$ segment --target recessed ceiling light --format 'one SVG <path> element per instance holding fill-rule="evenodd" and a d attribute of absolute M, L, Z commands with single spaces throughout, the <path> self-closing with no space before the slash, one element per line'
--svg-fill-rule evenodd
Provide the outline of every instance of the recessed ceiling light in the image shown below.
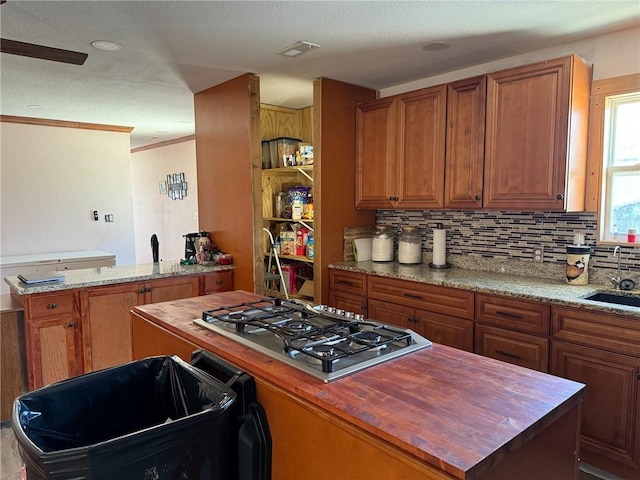
<path fill-rule="evenodd" d="M 426 44 L 422 46 L 422 49 L 426 51 L 439 51 L 444 50 L 449 48 L 451 46 L 447 43 L 442 41 L 434 41 L 436 42 L 431 42 Z"/>
<path fill-rule="evenodd" d="M 160 134 L 164 134 L 168 133 L 167 131 L 159 130 L 160 131 L 156 131 L 155 133 Z"/>
<path fill-rule="evenodd" d="M 149 136 L 151 137 L 146 137 L 143 139 L 148 140 L 154 140 L 159 138 L 155 136 Z"/>
<path fill-rule="evenodd" d="M 181 120 L 176 123 L 183 124 L 190 124 L 194 123 L 190 120 Z"/>
<path fill-rule="evenodd" d="M 95 40 L 97 41 L 92 41 L 91 44 L 94 48 L 105 51 L 118 51 L 122 49 L 122 46 L 114 42 L 101 40 Z"/>
<path fill-rule="evenodd" d="M 38 109 L 43 109 L 45 108 L 41 105 L 37 104 L 28 104 L 26 107 L 29 109 L 37 110 Z"/>
<path fill-rule="evenodd" d="M 315 44 L 305 41 L 300 41 L 276 52 L 275 53 L 282 56 L 289 57 L 295 57 L 313 50 L 320 48 L 320 45 Z"/>

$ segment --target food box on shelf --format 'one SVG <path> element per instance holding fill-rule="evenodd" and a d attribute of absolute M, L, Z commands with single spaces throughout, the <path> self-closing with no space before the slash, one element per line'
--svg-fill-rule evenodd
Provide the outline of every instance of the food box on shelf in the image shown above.
<path fill-rule="evenodd" d="M 281 267 L 285 285 L 289 293 L 297 293 L 297 287 L 296 270 L 297 270 L 295 266 L 291 264 L 285 264 L 281 266 Z"/>
<path fill-rule="evenodd" d="M 280 255 L 295 255 L 296 249 L 296 233 L 292 231 L 284 231 L 280 233 Z"/>
<path fill-rule="evenodd" d="M 269 141 L 269 145 L 271 154 L 271 160 L 272 168 L 282 167 L 286 166 L 284 160 L 285 157 L 293 156 L 295 159 L 295 155 L 299 148 L 300 139 L 288 137 L 279 137 Z M 275 159 L 272 155 L 276 155 Z"/>

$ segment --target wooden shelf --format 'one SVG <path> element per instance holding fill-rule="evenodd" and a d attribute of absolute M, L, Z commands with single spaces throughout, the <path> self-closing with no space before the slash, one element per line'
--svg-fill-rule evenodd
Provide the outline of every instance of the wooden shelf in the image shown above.
<path fill-rule="evenodd" d="M 263 169 L 262 172 L 263 175 L 278 175 L 282 176 L 289 175 L 293 175 L 304 172 L 309 173 L 313 173 L 313 165 L 303 165 L 301 166 L 287 167 L 283 167 L 268 169 Z"/>
<path fill-rule="evenodd" d="M 263 220 L 265 221 L 286 222 L 290 222 L 295 223 L 300 222 L 309 223 L 313 223 L 314 219 L 305 219 L 295 220 L 287 218 L 271 217 L 264 217 Z"/>
<path fill-rule="evenodd" d="M 299 261 L 309 263 L 314 263 L 314 259 L 310 259 L 304 256 L 290 255 L 286 255 L 278 254 L 278 258 L 281 260 L 285 259 Z M 269 257 L 269 253 L 265 253 L 265 257 Z"/>

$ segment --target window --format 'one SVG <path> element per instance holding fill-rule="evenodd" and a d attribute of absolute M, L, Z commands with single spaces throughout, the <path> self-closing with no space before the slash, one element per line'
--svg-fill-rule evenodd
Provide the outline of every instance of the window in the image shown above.
<path fill-rule="evenodd" d="M 599 91 L 599 95 L 595 95 L 592 111 L 592 125 L 591 133 L 600 131 L 599 141 L 590 145 L 598 154 L 594 154 L 599 162 L 601 172 L 599 190 L 599 238 L 600 242 L 627 243 L 627 231 L 633 228 L 640 229 L 640 75 L 632 75 L 618 79 L 606 79 L 599 88 L 598 82 L 594 82 L 594 91 Z"/>

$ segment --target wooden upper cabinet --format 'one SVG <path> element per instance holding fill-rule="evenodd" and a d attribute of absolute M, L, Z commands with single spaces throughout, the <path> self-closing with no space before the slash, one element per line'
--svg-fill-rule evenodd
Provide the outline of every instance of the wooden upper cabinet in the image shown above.
<path fill-rule="evenodd" d="M 486 77 L 482 76 L 463 80 L 447 85 L 447 105 L 445 194 L 444 207 L 458 209 L 478 209 L 482 207 L 484 164 L 485 115 L 486 105 Z"/>
<path fill-rule="evenodd" d="M 393 96 L 358 104 L 356 111 L 356 132 L 357 136 L 356 151 L 356 206 L 360 208 L 392 208 L 393 204 L 389 192 L 395 186 L 395 171 L 394 164 L 396 149 L 396 140 L 397 106 Z"/>
<path fill-rule="evenodd" d="M 576 211 L 584 209 L 589 91 L 591 67 L 579 57 L 574 55 L 488 74 L 487 95 L 484 194 L 483 207 L 493 209 L 517 210 Z"/>
<path fill-rule="evenodd" d="M 356 205 L 360 208 L 405 208 L 409 209 L 442 208 L 444 201 L 444 171 L 446 112 L 446 86 L 440 85 L 358 105 L 357 114 L 356 185 Z"/>

